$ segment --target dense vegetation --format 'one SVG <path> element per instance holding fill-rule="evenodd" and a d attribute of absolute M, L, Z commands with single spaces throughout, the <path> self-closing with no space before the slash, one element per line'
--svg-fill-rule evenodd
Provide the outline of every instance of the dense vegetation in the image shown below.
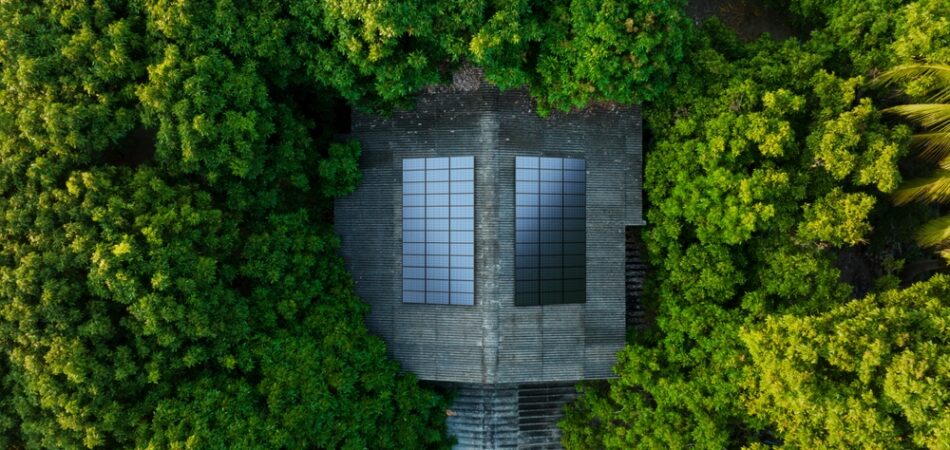
<path fill-rule="evenodd" d="M 620 378 L 608 385 L 589 385 L 564 424 L 569 448 L 739 448 L 785 444 L 794 448 L 942 448 L 947 445 L 948 365 L 947 316 L 949 279 L 940 276 L 906 290 L 896 290 L 898 265 L 912 228 L 895 216 L 915 217 L 919 225 L 927 212 L 894 209 L 888 195 L 901 184 L 900 159 L 909 152 L 910 128 L 880 112 L 893 99 L 893 92 L 869 85 L 869 80 L 890 66 L 912 60 L 947 61 L 949 45 L 950 4 L 939 1 L 844 1 L 832 2 L 793 2 L 787 5 L 811 31 L 808 39 L 777 42 L 768 38 L 744 44 L 716 23 L 705 24 L 688 51 L 689 67 L 679 73 L 668 98 L 649 104 L 644 116 L 655 139 L 647 156 L 646 189 L 651 205 L 645 239 L 656 272 L 650 294 L 657 312 L 655 330 L 638 334 L 620 356 L 616 371 Z M 876 256 L 867 270 L 885 275 L 870 289 L 882 291 L 852 302 L 857 291 L 840 278 L 840 255 L 856 247 Z M 932 79 L 918 78 L 904 86 L 910 93 L 927 91 Z"/>
<path fill-rule="evenodd" d="M 739 333 L 753 362 L 744 387 L 748 390 L 745 404 L 748 412 L 770 424 L 788 446 L 796 448 L 944 448 L 950 440 L 950 412 L 946 407 L 950 400 L 950 372 L 946 367 L 950 352 L 950 338 L 947 333 L 950 310 L 950 278 L 943 274 L 903 290 L 889 290 L 838 306 L 816 315 L 801 316 L 787 315 L 768 317 L 765 323 Z"/>
<path fill-rule="evenodd" d="M 618 380 L 589 386 L 564 421 L 566 445 L 579 448 L 714 448 L 764 445 L 941 447 L 947 440 L 949 279 L 941 275 L 909 288 L 900 287 L 896 267 L 917 249 L 895 252 L 936 208 L 893 209 L 889 195 L 902 182 L 913 129 L 880 109 L 898 101 L 893 90 L 869 82 L 889 67 L 910 61 L 950 62 L 950 6 L 942 0 L 775 1 L 812 32 L 806 40 L 741 42 L 716 22 L 693 27 L 680 0 L 278 2 L 269 0 L 48 2 L 0 2 L 0 231 L 0 448 L 443 448 L 451 442 L 444 429 L 446 400 L 401 372 L 361 321 L 365 312 L 339 259 L 331 219 L 332 198 L 350 193 L 359 181 L 357 143 L 333 141 L 341 98 L 354 107 L 386 109 L 405 104 L 419 88 L 446 80 L 463 61 L 480 66 L 488 80 L 504 88 L 526 86 L 544 112 L 601 102 L 642 103 L 650 135 L 646 174 L 650 226 L 644 237 L 655 269 L 649 293 L 658 318 L 654 329 L 636 334 L 617 364 Z M 876 255 L 874 271 L 883 275 L 863 298 L 838 275 L 840 255 L 857 248 Z M 911 97 L 929 92 L 935 80 L 922 76 L 896 86 Z"/>
<path fill-rule="evenodd" d="M 592 100 L 648 101 L 664 91 L 682 54 L 687 20 L 676 2 L 454 2 L 168 1 L 112 0 L 73 2 L 53 1 L 0 3 L 0 220 L 0 448 L 445 448 L 451 441 L 444 428 L 446 398 L 421 387 L 387 358 L 383 342 L 369 335 L 362 322 L 365 311 L 336 253 L 338 242 L 330 224 L 332 198 L 349 193 L 358 184 L 358 143 L 333 142 L 341 98 L 360 108 L 392 108 L 424 86 L 446 80 L 464 58 L 482 65 L 491 80 L 507 87 L 527 84 L 545 108 L 581 106 Z"/>
<path fill-rule="evenodd" d="M 912 63 L 898 66 L 890 69 L 875 80 L 880 84 L 888 84 L 902 81 L 933 80 L 933 84 L 925 87 L 921 102 L 894 106 L 884 111 L 896 114 L 919 125 L 923 129 L 911 137 L 912 141 L 920 150 L 919 157 L 937 164 L 939 170 L 927 177 L 909 180 L 894 194 L 896 204 L 905 204 L 911 202 L 919 202 L 950 203 L 950 130 L 950 64 L 932 63 Z M 950 216 L 945 215 L 927 222 L 916 234 L 916 240 L 921 246 L 935 249 L 950 262 Z"/>
<path fill-rule="evenodd" d="M 264 448 L 416 448 L 445 445 L 444 398 L 422 389 L 387 358 L 382 341 L 368 335 L 361 320 L 364 312 L 336 253 L 337 239 L 327 220 L 331 197 L 352 191 L 359 178 L 355 163 L 359 146 L 331 143 L 332 93 L 323 83 L 305 83 L 307 68 L 290 50 L 301 27 L 279 27 L 281 21 L 291 23 L 291 11 L 270 2 L 236 5 L 187 2 L 98 2 L 82 5 L 7 2 L 0 6 L 0 68 L 0 212 L 0 377 L 0 447 L 55 448 Z"/>

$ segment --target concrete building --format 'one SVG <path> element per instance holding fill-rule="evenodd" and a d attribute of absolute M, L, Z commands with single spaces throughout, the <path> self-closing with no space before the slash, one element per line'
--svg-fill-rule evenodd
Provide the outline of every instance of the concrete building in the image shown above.
<path fill-rule="evenodd" d="M 573 398 L 576 381 L 612 378 L 611 368 L 625 341 L 629 260 L 625 230 L 643 224 L 641 122 L 637 107 L 595 106 L 579 112 L 539 117 L 527 93 L 519 90 L 502 92 L 477 78 L 420 93 L 414 109 L 385 116 L 353 114 L 351 136 L 362 143 L 362 183 L 353 194 L 336 202 L 335 219 L 345 259 L 362 299 L 372 307 L 366 324 L 387 342 L 391 356 L 421 379 L 448 384 L 459 390 L 448 425 L 459 441 L 458 448 L 559 448 L 557 424 L 564 402 Z"/>

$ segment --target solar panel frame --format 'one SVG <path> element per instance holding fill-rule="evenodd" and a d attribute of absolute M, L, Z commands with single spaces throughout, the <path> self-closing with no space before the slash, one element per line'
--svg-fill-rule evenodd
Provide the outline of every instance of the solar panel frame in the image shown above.
<path fill-rule="evenodd" d="M 474 305 L 474 155 L 460 157 L 406 158 L 402 160 L 403 176 L 403 303 L 463 305 Z"/>
<path fill-rule="evenodd" d="M 579 158 L 565 158 L 516 156 L 515 167 L 515 306 L 530 306 L 569 303 L 582 303 L 586 301 L 586 161 Z"/>

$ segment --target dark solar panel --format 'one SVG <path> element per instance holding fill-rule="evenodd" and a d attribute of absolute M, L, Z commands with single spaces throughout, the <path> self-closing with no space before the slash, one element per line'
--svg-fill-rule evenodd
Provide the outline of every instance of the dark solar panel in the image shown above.
<path fill-rule="evenodd" d="M 584 160 L 540 157 L 516 157 L 515 208 L 516 217 L 515 302 L 518 306 L 565 303 L 579 303 L 585 301 L 585 206 L 586 166 Z"/>
<path fill-rule="evenodd" d="M 474 157 L 421 158 L 403 159 L 403 302 L 410 303 L 474 305 Z"/>

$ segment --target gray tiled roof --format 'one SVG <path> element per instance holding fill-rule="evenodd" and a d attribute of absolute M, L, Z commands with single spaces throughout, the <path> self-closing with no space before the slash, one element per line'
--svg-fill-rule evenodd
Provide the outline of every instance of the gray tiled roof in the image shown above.
<path fill-rule="evenodd" d="M 593 107 L 574 113 L 538 118 L 525 91 L 502 91 L 482 84 L 476 89 L 434 89 L 420 95 L 415 109 L 382 117 L 354 113 L 352 135 L 361 141 L 363 181 L 355 193 L 336 202 L 335 218 L 343 253 L 362 299 L 372 307 L 366 321 L 371 330 L 386 340 L 391 355 L 421 379 L 469 383 L 514 383 L 567 381 L 608 378 L 625 336 L 624 225 L 642 225 L 641 122 L 637 107 Z M 402 304 L 401 213 L 401 159 L 406 158 L 469 155 L 475 156 L 475 306 Z M 587 161 L 586 251 L 587 265 L 586 304 L 514 307 L 514 164 L 516 155 L 582 157 Z"/>

